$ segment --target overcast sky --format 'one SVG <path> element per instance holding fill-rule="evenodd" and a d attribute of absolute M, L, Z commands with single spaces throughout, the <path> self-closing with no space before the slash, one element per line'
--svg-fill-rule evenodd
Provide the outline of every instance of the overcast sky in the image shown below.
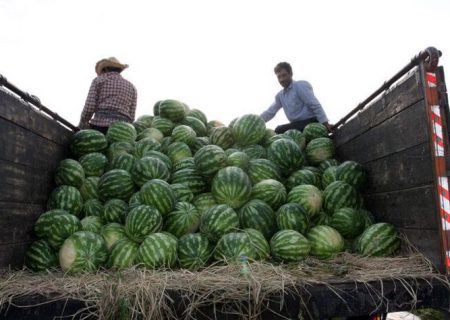
<path fill-rule="evenodd" d="M 170 98 L 180 100 L 205 112 L 209 120 L 219 120 L 227 124 L 234 118 L 247 113 L 261 113 L 271 104 L 280 87 L 273 72 L 273 67 L 280 61 L 290 61 L 294 71 L 294 79 L 310 81 L 332 124 L 336 122 L 410 61 L 419 51 L 431 45 L 442 51 L 441 65 L 450 69 L 450 0 L 315 0 L 266 0 L 229 0 L 225 1 L 203 0 L 126 1 L 98 0 L 0 0 L 0 73 L 21 89 L 39 97 L 43 104 L 74 124 L 78 123 L 90 84 L 95 75 L 94 66 L 101 58 L 114 56 L 131 66 L 122 75 L 133 82 L 138 90 L 137 116 L 152 113 L 153 104 L 158 100 Z M 267 126 L 273 128 L 287 120 L 281 110 Z"/>

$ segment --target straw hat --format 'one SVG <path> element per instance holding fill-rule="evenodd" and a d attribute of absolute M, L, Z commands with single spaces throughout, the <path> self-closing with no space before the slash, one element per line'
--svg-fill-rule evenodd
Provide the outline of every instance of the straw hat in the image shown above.
<path fill-rule="evenodd" d="M 96 63 L 95 70 L 98 75 L 99 75 L 104 68 L 108 67 L 112 67 L 122 69 L 122 70 L 128 68 L 128 66 L 129 65 L 120 63 L 117 58 L 113 57 L 109 57 L 101 60 Z"/>

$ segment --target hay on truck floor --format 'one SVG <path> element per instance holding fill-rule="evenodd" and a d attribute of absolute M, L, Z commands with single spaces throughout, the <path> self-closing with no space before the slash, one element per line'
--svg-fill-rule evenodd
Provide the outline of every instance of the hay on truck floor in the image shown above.
<path fill-rule="evenodd" d="M 323 261 L 310 257 L 301 263 L 285 265 L 275 265 L 265 262 L 255 262 L 250 264 L 251 273 L 248 278 L 241 276 L 238 265 L 213 265 L 195 273 L 185 270 L 148 270 L 140 268 L 134 268 L 121 271 L 100 271 L 94 274 L 64 274 L 60 271 L 41 273 L 33 273 L 26 270 L 18 271 L 5 270 L 0 279 L 0 308 L 7 308 L 14 298 L 39 295 L 49 298 L 49 301 L 72 299 L 84 301 L 88 307 L 78 312 L 104 319 L 109 319 L 121 317 L 131 319 L 177 319 L 195 319 L 195 313 L 203 306 L 210 305 L 221 306 L 225 312 L 239 314 L 246 319 L 257 319 L 267 305 L 262 302 L 275 294 L 285 293 L 300 294 L 299 290 L 306 294 L 309 287 L 315 284 L 325 285 L 337 295 L 345 304 L 345 298 L 333 287 L 333 282 L 345 280 L 360 283 L 370 287 L 369 281 L 398 280 L 407 288 L 410 295 L 410 302 L 414 303 L 417 297 L 408 284 L 407 279 L 415 278 L 428 279 L 440 279 L 450 290 L 450 284 L 445 276 L 436 273 L 430 262 L 419 253 L 410 253 L 409 255 L 385 258 L 369 258 L 347 253 L 342 253 L 331 260 Z M 374 296 L 382 298 L 383 293 L 373 289 Z M 182 300 L 174 302 L 175 295 Z"/>

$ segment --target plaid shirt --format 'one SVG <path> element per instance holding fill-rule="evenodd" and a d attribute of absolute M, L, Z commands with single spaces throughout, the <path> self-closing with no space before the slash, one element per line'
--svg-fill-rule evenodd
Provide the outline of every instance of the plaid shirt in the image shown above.
<path fill-rule="evenodd" d="M 82 112 L 79 127 L 86 128 L 88 123 L 102 127 L 107 127 L 112 123 L 118 121 L 126 121 L 130 122 L 134 121 L 137 101 L 137 92 L 135 86 L 125 79 L 118 72 L 108 72 L 100 75 L 93 80 L 91 84 L 84 108 Z"/>

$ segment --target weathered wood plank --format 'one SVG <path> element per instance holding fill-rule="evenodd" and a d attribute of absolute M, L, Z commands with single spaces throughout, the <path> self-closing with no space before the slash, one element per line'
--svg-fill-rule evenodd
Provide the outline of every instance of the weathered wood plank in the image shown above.
<path fill-rule="evenodd" d="M 35 240 L 36 236 L 33 230 L 35 222 L 42 213 L 46 211 L 46 207 L 45 204 L 39 205 L 36 204 L 22 203 L 0 202 L 0 245 L 13 244 Z"/>
<path fill-rule="evenodd" d="M 25 256 L 26 251 L 31 244 L 33 242 L 31 241 L 27 242 L 12 244 L 5 244 L 7 245 L 0 244 L 0 268 L 8 268 L 10 267 L 14 269 L 19 269 L 23 266 L 24 262 Z"/>
<path fill-rule="evenodd" d="M 54 170 L 60 160 L 69 157 L 68 145 L 66 146 L 62 146 L 11 122 L 0 118 L 0 144 L 2 147 L 0 151 L 0 159 L 26 165 L 34 168 L 48 170 Z"/>
<path fill-rule="evenodd" d="M 0 117 L 10 121 L 31 131 L 45 138 L 66 147 L 73 132 L 38 111 L 34 108 L 18 99 L 16 97 L 6 93 L 0 89 Z"/>
<path fill-rule="evenodd" d="M 413 147 L 370 162 L 363 163 L 364 167 L 367 172 L 368 180 L 364 189 L 364 193 L 375 193 L 393 191 L 418 187 L 432 183 L 434 179 L 431 156 L 428 142 Z M 351 157 L 346 159 L 352 159 Z"/>
<path fill-rule="evenodd" d="M 348 142 L 337 147 L 337 152 L 339 158 L 346 159 L 351 159 L 363 163 L 376 159 L 381 158 L 393 153 L 402 151 L 419 144 L 430 141 L 429 140 L 424 101 L 421 101 L 395 115 L 377 126 L 370 129 L 363 134 Z"/>
<path fill-rule="evenodd" d="M 410 189 L 380 193 L 368 194 L 364 194 L 364 201 L 366 206 L 374 215 L 376 221 L 381 221 L 390 223 L 400 228 L 419 229 L 433 229 L 437 231 L 439 224 L 438 225 L 439 210 L 436 201 L 434 184 L 424 186 Z"/>
<path fill-rule="evenodd" d="M 0 159 L 0 177 L 2 177 L 2 182 L 0 185 L 0 201 L 9 202 L 35 203 L 39 204 L 46 203 L 51 190 L 55 187 L 53 180 L 53 172 L 51 171 L 38 170 L 27 166 L 6 161 Z"/>
<path fill-rule="evenodd" d="M 419 80 L 417 71 L 416 71 L 389 91 L 375 101 L 365 109 L 334 133 L 334 140 L 338 146 L 342 145 L 360 135 L 371 128 L 376 126 L 419 101 L 424 99 L 420 84 L 418 82 Z"/>

